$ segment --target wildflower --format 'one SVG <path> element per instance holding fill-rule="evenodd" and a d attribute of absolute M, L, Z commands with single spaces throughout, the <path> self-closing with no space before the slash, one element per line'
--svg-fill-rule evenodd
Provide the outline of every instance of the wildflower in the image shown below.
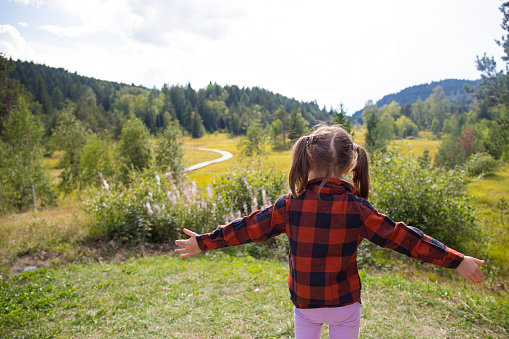
<path fill-rule="evenodd" d="M 159 204 L 157 203 L 156 202 L 153 206 L 155 211 L 158 213 L 162 212 L 161 211 L 161 208 Z"/>
<path fill-rule="evenodd" d="M 169 192 L 168 193 L 169 200 L 172 205 L 176 205 L 177 203 L 177 197 Z"/>
<path fill-rule="evenodd" d="M 258 203 L 256 195 L 252 200 L 251 210 L 253 211 L 257 211 L 258 209 Z"/>
<path fill-rule="evenodd" d="M 151 192 L 148 193 L 150 201 L 153 201 L 153 196 Z"/>
<path fill-rule="evenodd" d="M 196 182 L 194 181 L 192 181 L 192 185 L 191 192 L 193 197 L 196 196 L 197 190 L 196 186 Z"/>
<path fill-rule="evenodd" d="M 151 217 L 153 214 L 154 213 L 151 207 L 149 202 L 146 202 L 146 206 L 148 215 Z"/>
<path fill-rule="evenodd" d="M 156 176 L 156 182 L 159 187 L 160 185 L 160 178 L 157 174 Z"/>
<path fill-rule="evenodd" d="M 243 204 L 244 214 L 247 215 L 249 214 L 246 202 L 243 202 Z"/>
<path fill-rule="evenodd" d="M 209 199 L 212 199 L 213 197 L 213 192 L 210 184 L 208 184 L 207 187 L 207 194 Z"/>
<path fill-rule="evenodd" d="M 102 181 L 104 187 L 108 192 L 109 190 L 109 186 L 105 179 L 104 178 L 103 174 L 100 171 L 98 174 L 100 178 Z"/>
<path fill-rule="evenodd" d="M 270 205 L 267 204 L 267 198 L 265 189 L 262 189 L 262 200 L 263 208 L 266 208 L 270 206 Z"/>

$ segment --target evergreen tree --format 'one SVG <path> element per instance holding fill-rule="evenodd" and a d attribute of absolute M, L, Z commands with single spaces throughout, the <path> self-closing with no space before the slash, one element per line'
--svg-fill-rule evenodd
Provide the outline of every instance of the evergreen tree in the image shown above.
<path fill-rule="evenodd" d="M 277 118 L 281 121 L 283 129 L 283 144 L 286 149 L 286 136 L 285 132 L 288 130 L 289 120 L 290 115 L 288 113 L 283 106 L 280 106 L 280 107 L 276 113 Z"/>
<path fill-rule="evenodd" d="M 199 114 L 193 111 L 191 114 L 191 119 L 192 125 L 191 130 L 191 134 L 193 138 L 198 138 L 202 137 L 205 132 L 205 128 L 204 128 L 202 119 Z"/>
<path fill-rule="evenodd" d="M 306 133 L 308 129 L 308 122 L 304 119 L 298 106 L 297 103 L 294 103 L 290 118 L 290 126 L 291 132 L 289 135 L 290 139 L 294 140 L 298 138 Z"/>
<path fill-rule="evenodd" d="M 61 90 L 57 87 L 56 86 L 52 93 L 51 100 L 52 106 L 57 109 L 61 109 L 61 105 L 64 100 L 64 96 Z"/>
<path fill-rule="evenodd" d="M 380 133 L 378 126 L 380 120 L 377 111 L 378 109 L 371 99 L 365 105 L 362 115 L 364 121 L 364 125 L 366 129 L 365 139 L 367 148 L 374 150 L 378 148 L 382 145 Z"/>
<path fill-rule="evenodd" d="M 338 124 L 344 127 L 345 129 L 348 133 L 353 135 L 352 132 L 351 123 L 351 119 L 347 117 L 347 113 L 344 107 L 343 103 L 340 103 L 340 107 L 339 111 L 333 110 L 332 113 L 332 118 L 331 122 L 334 124 Z"/>
<path fill-rule="evenodd" d="M 9 114 L 12 109 L 16 105 L 16 101 L 20 93 L 19 82 L 9 78 L 9 73 L 15 69 L 15 63 L 9 63 L 8 59 L 0 52 L 0 135 L 2 134 L 3 128 L 3 123 Z"/>

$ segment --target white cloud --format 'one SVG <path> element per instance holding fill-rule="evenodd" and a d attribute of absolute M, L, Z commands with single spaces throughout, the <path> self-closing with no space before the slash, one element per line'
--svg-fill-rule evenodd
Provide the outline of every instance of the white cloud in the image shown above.
<path fill-rule="evenodd" d="M 259 86 L 301 100 L 317 100 L 320 105 L 337 106 L 342 100 L 352 112 L 362 107 L 366 100 L 379 98 L 408 86 L 445 78 L 475 78 L 479 76 L 474 64 L 475 56 L 486 52 L 490 55 L 497 54 L 493 40 L 501 36 L 499 0 L 448 0 L 430 0 L 425 3 L 398 0 L 376 1 L 318 1 L 313 3 L 297 0 L 259 0 L 255 1 L 207 0 L 14 0 L 24 4 L 44 8 L 45 13 L 55 14 L 53 18 L 39 18 L 36 24 L 27 19 L 28 23 L 39 28 L 37 38 L 30 39 L 28 30 L 24 31 L 26 42 L 16 29 L 9 32 L 9 39 L 0 38 L 0 47 L 10 42 L 9 48 L 19 54 L 29 46 L 36 51 L 40 62 L 102 79 L 160 87 L 164 82 L 185 84 L 190 81 L 195 88 L 206 86 L 209 81 L 242 86 Z"/>
<path fill-rule="evenodd" d="M 38 27 L 39 29 L 47 31 L 55 34 L 61 37 L 77 37 L 99 32 L 101 28 L 88 25 L 78 26 L 70 26 L 66 27 L 58 26 L 48 24 L 44 25 Z"/>
<path fill-rule="evenodd" d="M 28 23 L 24 22 L 18 22 L 18 25 L 22 27 L 27 27 L 28 25 Z"/>
<path fill-rule="evenodd" d="M 36 55 L 36 53 L 31 47 L 27 46 L 26 41 L 21 35 L 19 31 L 14 27 L 10 25 L 0 25 L 0 51 L 4 53 L 5 55 L 14 59 L 33 60 Z"/>

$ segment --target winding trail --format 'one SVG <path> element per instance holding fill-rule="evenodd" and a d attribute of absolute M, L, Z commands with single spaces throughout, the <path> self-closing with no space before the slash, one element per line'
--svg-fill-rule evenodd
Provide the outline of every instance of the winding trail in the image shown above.
<path fill-rule="evenodd" d="M 198 150 L 211 151 L 218 153 L 222 155 L 222 157 L 212 160 L 198 163 L 189 167 L 185 168 L 184 172 L 187 172 L 195 170 L 212 164 L 220 162 L 225 161 L 233 157 L 233 154 L 227 151 L 219 150 L 215 149 L 201 148 L 197 148 Z"/>

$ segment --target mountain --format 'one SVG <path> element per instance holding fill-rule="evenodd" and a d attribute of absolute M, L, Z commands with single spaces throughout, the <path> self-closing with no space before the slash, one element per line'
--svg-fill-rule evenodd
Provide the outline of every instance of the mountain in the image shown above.
<path fill-rule="evenodd" d="M 447 80 L 444 80 L 412 86 L 404 89 L 396 93 L 386 95 L 376 102 L 377 107 L 379 108 L 389 104 L 393 101 L 398 102 L 402 106 L 408 103 L 412 104 L 419 99 L 424 100 L 430 96 L 434 88 L 438 86 L 442 87 L 446 95 L 451 103 L 459 105 L 470 105 L 475 97 L 474 94 L 465 93 L 464 86 L 465 84 L 472 87 L 477 88 L 480 80 L 445 79 Z M 363 109 L 360 109 L 351 116 L 352 120 L 362 123 L 362 115 Z"/>

